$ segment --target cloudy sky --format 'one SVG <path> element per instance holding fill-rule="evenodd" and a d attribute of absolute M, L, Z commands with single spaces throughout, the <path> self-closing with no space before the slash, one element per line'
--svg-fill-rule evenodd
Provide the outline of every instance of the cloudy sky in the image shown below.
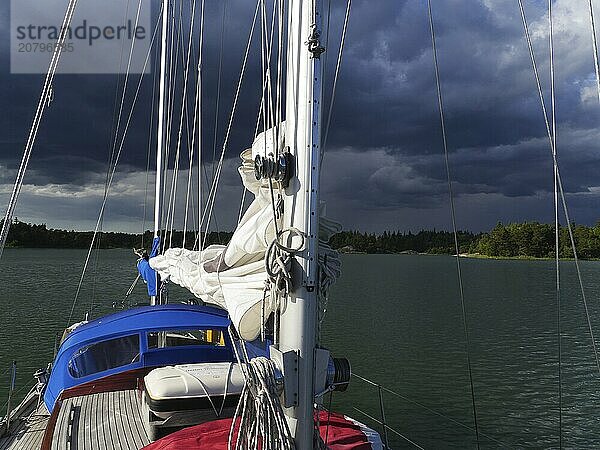
<path fill-rule="evenodd" d="M 328 215 L 342 222 L 346 228 L 372 231 L 451 227 L 426 5 L 424 0 L 354 0 L 324 165 L 322 198 L 327 201 Z M 467 0 L 437 0 L 433 3 L 452 172 L 456 193 L 458 226 L 476 231 L 490 229 L 497 221 L 553 220 L 553 178 L 549 147 L 517 1 Z M 58 75 L 54 84 L 55 97 L 42 126 L 16 214 L 19 219 L 72 229 L 93 229 L 102 199 L 114 118 L 114 100 L 118 77 L 114 75 Z M 600 219 L 600 109 L 596 89 L 588 0 L 557 0 L 554 4 L 557 137 L 559 160 L 573 220 L 591 225 Z M 0 204 L 6 205 L 42 85 L 42 75 L 11 75 L 10 2 L 2 2 L 0 9 L 0 94 L 4 111 L 0 116 Z M 139 231 L 143 223 L 152 85 L 152 73 L 144 80 L 107 207 L 105 229 Z M 240 151 L 251 143 L 257 114 L 260 59 L 251 58 L 229 147 L 217 206 L 219 227 L 230 229 L 236 219 L 241 190 L 235 169 Z M 221 145 L 253 12 L 252 1 L 228 0 L 225 24 L 222 88 L 217 142 Z M 205 162 L 210 171 L 213 145 L 222 2 L 207 0 L 203 110 Z M 546 100 L 550 104 L 547 2 L 538 0 L 524 0 Z M 326 99 L 329 95 L 346 1 L 332 0 L 329 54 L 327 60 Z M 137 74 L 131 81 L 133 90 L 138 80 Z"/>

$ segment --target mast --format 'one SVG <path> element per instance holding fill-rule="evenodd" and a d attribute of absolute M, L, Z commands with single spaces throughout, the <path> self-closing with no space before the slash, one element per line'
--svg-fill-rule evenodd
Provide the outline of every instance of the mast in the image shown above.
<path fill-rule="evenodd" d="M 167 46 L 168 30 L 169 0 L 162 0 L 162 18 L 160 76 L 158 115 L 157 138 L 156 172 L 155 191 L 154 222 L 154 238 L 159 237 L 161 228 L 161 203 L 162 183 L 163 159 L 165 136 L 165 119 L 164 115 L 165 111 L 166 80 L 167 72 Z M 152 296 L 150 300 L 151 305 L 160 304 L 160 294 L 157 296 Z M 157 289 L 159 285 L 157 278 Z"/>
<path fill-rule="evenodd" d="M 319 166 L 322 88 L 321 83 L 322 73 L 320 55 L 323 50 L 319 44 L 319 35 L 321 24 L 321 0 L 289 0 L 286 100 L 286 144 L 295 156 L 296 176 L 291 180 L 285 196 L 284 225 L 294 227 L 304 233 L 306 239 L 304 250 L 298 254 L 292 270 L 294 289 L 281 316 L 280 335 L 280 347 L 282 351 L 296 351 L 298 358 L 298 400 L 296 406 L 284 409 L 298 450 L 312 449 L 314 442 L 314 381 L 316 333 L 318 306 L 317 290 L 318 282 L 318 239 L 319 217 L 318 207 L 319 193 Z"/>

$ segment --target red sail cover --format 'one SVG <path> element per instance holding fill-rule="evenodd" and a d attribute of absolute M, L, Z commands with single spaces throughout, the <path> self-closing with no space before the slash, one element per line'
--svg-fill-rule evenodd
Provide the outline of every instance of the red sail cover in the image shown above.
<path fill-rule="evenodd" d="M 223 450 L 227 449 L 229 433 L 232 419 L 223 419 L 183 429 L 167 436 L 147 446 L 142 450 L 179 450 L 184 449 L 188 450 L 205 449 Z M 373 446 L 368 437 L 358 423 L 349 420 L 343 415 L 321 411 L 319 415 L 320 427 L 320 435 L 324 442 L 327 440 L 327 447 L 332 450 L 370 450 L 381 446 Z M 239 418 L 234 435 L 235 437 L 239 423 Z"/>

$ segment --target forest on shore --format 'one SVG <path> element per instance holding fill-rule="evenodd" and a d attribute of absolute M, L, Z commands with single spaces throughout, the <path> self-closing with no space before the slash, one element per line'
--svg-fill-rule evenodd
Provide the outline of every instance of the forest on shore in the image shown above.
<path fill-rule="evenodd" d="M 46 224 L 30 224 L 15 219 L 11 225 L 7 239 L 7 248 L 43 248 L 66 249 L 85 249 L 89 248 L 94 233 L 90 231 L 71 231 L 48 228 Z M 102 232 L 98 234 L 96 241 L 96 248 L 104 249 L 125 248 L 129 249 L 145 247 L 149 249 L 153 239 L 152 231 L 146 231 L 143 235 L 118 232 Z M 211 232 L 206 238 L 206 244 L 226 244 L 232 236 L 232 232 Z M 172 242 L 173 247 L 182 246 L 183 238 L 183 231 L 173 231 Z M 196 232 L 188 232 L 186 236 L 187 248 L 196 241 Z M 0 229 L 4 221 L 0 220 Z"/>
<path fill-rule="evenodd" d="M 478 255 L 486 257 L 517 258 L 553 258 L 555 245 L 554 225 L 531 222 L 506 224 L 498 223 L 490 232 L 476 233 L 465 231 L 458 232 L 460 254 Z M 454 233 L 446 231 L 422 230 L 417 232 L 386 231 L 382 233 L 367 233 L 356 231 L 344 231 L 334 236 L 331 240 L 332 247 L 346 253 L 391 254 L 396 253 L 455 254 Z M 94 232 L 67 231 L 48 228 L 45 224 L 31 224 L 15 220 L 11 226 L 7 241 L 7 247 L 18 248 L 52 248 L 83 249 L 88 248 Z M 600 222 L 594 226 L 572 225 L 573 237 L 579 257 L 586 259 L 600 259 Z M 148 230 L 144 235 L 114 232 L 101 232 L 97 241 L 97 249 L 150 247 L 152 240 L 152 233 Z M 568 228 L 562 225 L 559 229 L 560 243 L 559 252 L 560 258 L 573 258 L 573 253 Z M 226 244 L 231 237 L 232 232 L 211 232 L 206 238 L 206 244 Z M 183 239 L 183 231 L 174 231 L 172 239 L 172 246 L 181 246 Z M 188 232 L 186 236 L 187 248 L 195 241 L 197 235 L 193 232 Z"/>

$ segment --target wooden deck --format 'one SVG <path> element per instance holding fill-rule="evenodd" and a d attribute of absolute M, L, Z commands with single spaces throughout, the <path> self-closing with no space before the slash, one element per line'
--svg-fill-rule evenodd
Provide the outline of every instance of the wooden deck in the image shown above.
<path fill-rule="evenodd" d="M 29 410 L 24 413 L 21 417 L 16 418 L 11 422 L 10 433 L 0 439 L 0 450 L 39 450 L 41 445 L 46 427 L 50 416 L 43 402 L 36 411 L 37 403 L 33 402 Z"/>
<path fill-rule="evenodd" d="M 52 439 L 51 450 L 77 449 L 94 450 L 110 450 L 114 449 L 129 450 L 138 450 L 150 443 L 142 421 L 140 403 L 137 390 L 119 391 L 98 393 L 65 399 L 60 408 Z"/>

